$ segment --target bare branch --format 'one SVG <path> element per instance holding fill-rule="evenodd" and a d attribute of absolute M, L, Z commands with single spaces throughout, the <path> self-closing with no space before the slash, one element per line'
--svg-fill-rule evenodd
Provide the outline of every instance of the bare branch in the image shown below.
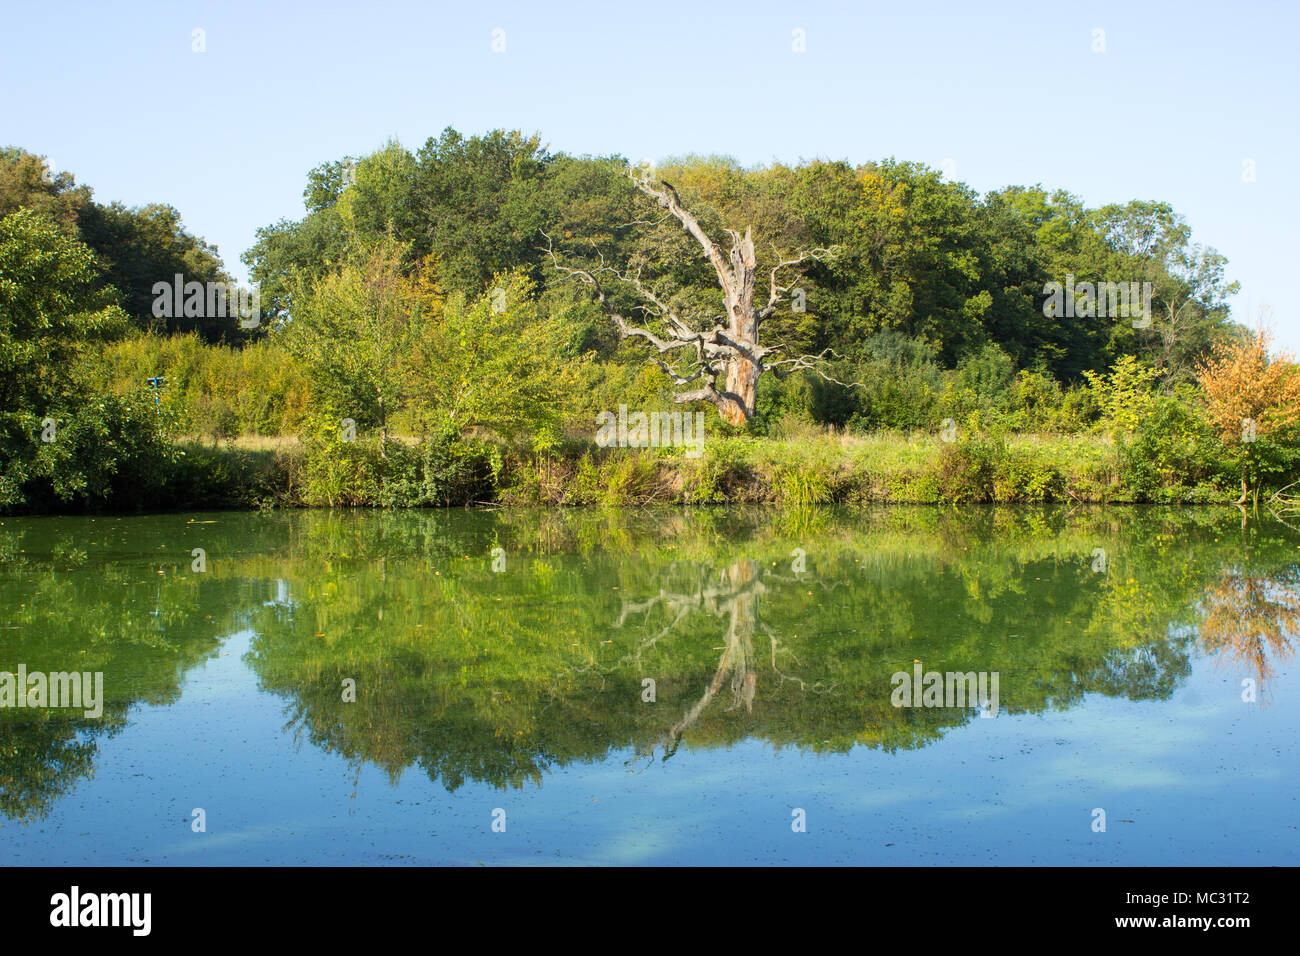
<path fill-rule="evenodd" d="M 793 358 L 782 359 L 764 366 L 779 379 L 783 379 L 798 371 L 812 371 L 826 381 L 846 387 L 866 387 L 860 382 L 844 382 L 828 374 L 825 369 L 825 363 L 828 359 L 841 358 L 829 347 L 815 356 L 806 355 Z"/>
<path fill-rule="evenodd" d="M 682 207 L 677 193 L 674 187 L 666 181 L 660 180 L 663 189 L 657 189 L 651 184 L 649 176 L 639 177 L 630 174 L 634 185 L 641 191 L 655 200 L 677 218 L 682 224 L 684 229 L 696 239 L 713 265 L 724 290 L 730 290 L 735 284 L 736 279 L 723 260 L 721 249 L 704 231 L 693 215 Z"/>
<path fill-rule="evenodd" d="M 770 277 L 770 293 L 768 303 L 760 313 L 760 319 L 767 319 L 774 313 L 783 293 L 788 292 L 788 287 L 778 285 L 777 280 L 778 272 L 783 268 L 799 265 L 809 261 L 821 261 L 835 255 L 837 247 L 818 248 L 802 252 L 792 259 L 781 259 L 774 245 L 773 252 L 777 255 L 778 261 L 771 270 Z"/>

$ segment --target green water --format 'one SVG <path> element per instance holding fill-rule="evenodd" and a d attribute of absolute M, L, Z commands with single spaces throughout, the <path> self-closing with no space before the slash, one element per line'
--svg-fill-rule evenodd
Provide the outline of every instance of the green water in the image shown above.
<path fill-rule="evenodd" d="M 1136 863 L 1300 863 L 1296 681 L 1292 654 L 1300 627 L 1300 535 L 1281 523 L 1223 510 L 880 509 L 217 514 L 0 521 L 0 671 L 102 673 L 102 715 L 49 707 L 0 707 L 0 857 L 6 863 Z M 996 699 L 932 700 L 937 706 L 897 706 L 898 673 L 996 674 Z"/>

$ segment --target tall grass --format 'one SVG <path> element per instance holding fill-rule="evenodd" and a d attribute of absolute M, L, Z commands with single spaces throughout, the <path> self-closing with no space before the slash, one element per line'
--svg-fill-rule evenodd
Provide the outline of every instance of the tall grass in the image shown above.
<path fill-rule="evenodd" d="M 158 400 L 174 413 L 182 432 L 219 438 L 245 435 L 275 436 L 296 433 L 309 405 L 309 385 L 295 364 L 272 341 L 261 341 L 238 349 L 205 344 L 194 335 L 161 336 L 142 334 L 108 345 L 96 366 L 97 384 L 104 392 L 117 395 L 137 394 L 149 388 L 145 380 L 161 375 L 165 380 Z"/>

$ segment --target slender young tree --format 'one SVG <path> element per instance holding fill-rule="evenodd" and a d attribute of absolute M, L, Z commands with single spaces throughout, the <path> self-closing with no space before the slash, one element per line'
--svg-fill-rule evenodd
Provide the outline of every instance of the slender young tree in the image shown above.
<path fill-rule="evenodd" d="M 292 303 L 283 343 L 292 356 L 302 364 L 316 394 L 333 413 L 351 418 L 364 427 L 375 427 L 379 430 L 381 458 L 385 455 L 389 421 L 406 400 L 408 384 L 403 366 L 404 358 L 423 335 L 432 319 L 430 306 L 420 294 L 418 283 L 402 274 L 402 247 L 394 240 L 387 238 L 371 246 L 358 247 L 337 271 L 313 281 L 299 275 L 293 288 Z"/>

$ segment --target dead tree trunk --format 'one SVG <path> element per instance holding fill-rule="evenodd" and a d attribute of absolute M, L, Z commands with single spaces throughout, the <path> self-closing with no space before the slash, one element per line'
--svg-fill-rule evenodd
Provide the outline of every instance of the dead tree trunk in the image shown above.
<path fill-rule="evenodd" d="M 773 315 L 788 289 L 777 284 L 780 270 L 832 254 L 832 249 L 809 250 L 789 259 L 781 259 L 771 268 L 767 303 L 760 306 L 754 301 L 758 283 L 758 268 L 751 228 L 747 226 L 743 234 L 727 228 L 732 246 L 725 257 L 721 246 L 710 238 L 692 214 L 682 206 L 675 188 L 665 180 L 654 184 L 649 176 L 632 174 L 635 187 L 673 215 L 700 246 L 713 267 L 724 298 L 725 314 L 708 331 L 696 329 L 670 309 L 641 279 L 603 264 L 591 270 L 564 265 L 550 244 L 546 248 L 557 270 L 592 286 L 624 338 L 637 337 L 649 342 L 661 356 L 680 351 L 689 356 L 682 367 L 671 366 L 660 358 L 654 360 L 679 386 L 699 384 L 674 396 L 675 403 L 706 401 L 714 405 L 724 421 L 740 426 L 755 415 L 758 381 L 769 370 L 780 379 L 799 370 L 810 370 L 833 382 L 820 365 L 831 353 L 829 349 L 816 356 L 779 358 L 783 345 L 763 346 L 760 341 L 761 324 Z M 613 308 L 601 281 L 607 276 L 629 288 L 649 304 L 644 309 L 667 325 L 667 337 L 631 324 Z"/>

